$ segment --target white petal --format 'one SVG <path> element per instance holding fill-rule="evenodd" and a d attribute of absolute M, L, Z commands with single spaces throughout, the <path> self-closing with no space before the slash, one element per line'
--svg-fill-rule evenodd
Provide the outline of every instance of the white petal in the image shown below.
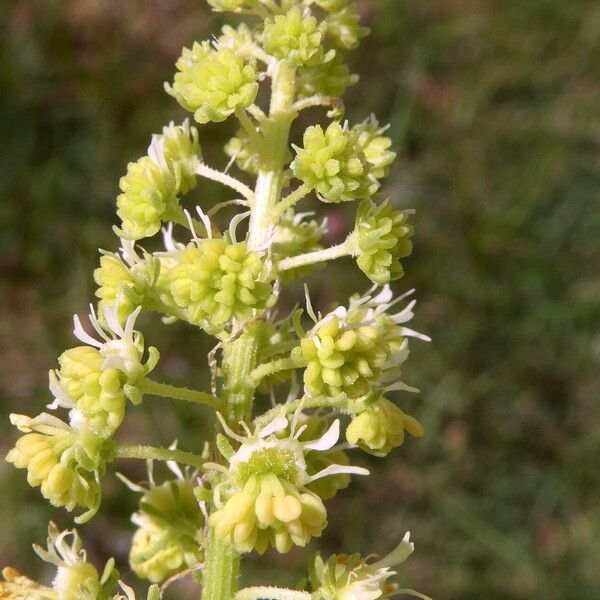
<path fill-rule="evenodd" d="M 368 475 L 370 474 L 369 470 L 361 467 L 355 466 L 331 465 L 311 476 L 310 476 L 306 483 L 310 483 L 319 479 L 329 476 L 340 474 Z"/>
<path fill-rule="evenodd" d="M 323 451 L 328 450 L 336 444 L 340 435 L 340 423 L 338 418 L 332 424 L 327 432 L 317 440 L 303 444 L 305 449 L 310 450 Z"/>
<path fill-rule="evenodd" d="M 424 334 L 418 332 L 409 328 L 403 327 L 400 330 L 401 335 L 405 337 L 413 337 L 419 339 L 423 341 L 430 342 L 432 341 L 430 337 Z"/>
<path fill-rule="evenodd" d="M 376 569 L 387 568 L 403 563 L 414 551 L 414 543 L 410 542 L 410 532 L 407 532 L 398 546 L 389 554 L 381 560 L 371 566 Z"/>
<path fill-rule="evenodd" d="M 95 339 L 84 330 L 78 315 L 74 315 L 73 318 L 74 327 L 73 332 L 74 336 L 82 342 L 91 346 L 98 348 L 102 347 L 102 343 L 101 343 Z"/>
<path fill-rule="evenodd" d="M 275 418 L 268 424 L 263 428 L 259 430 L 256 434 L 258 438 L 263 438 L 267 437 L 272 434 L 282 430 L 288 427 L 288 421 L 285 416 L 281 416 Z"/>
<path fill-rule="evenodd" d="M 389 285 L 387 283 L 382 289 L 377 296 L 373 297 L 371 301 L 374 304 L 386 304 L 390 302 L 393 297 L 393 293 Z"/>

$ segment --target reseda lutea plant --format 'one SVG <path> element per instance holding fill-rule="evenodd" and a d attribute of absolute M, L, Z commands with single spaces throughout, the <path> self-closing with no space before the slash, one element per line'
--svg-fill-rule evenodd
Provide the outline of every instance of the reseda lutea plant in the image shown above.
<path fill-rule="evenodd" d="M 314 558 L 305 589 L 291 590 L 265 586 L 237 589 L 241 558 L 246 553 L 274 549 L 282 554 L 321 535 L 327 524 L 326 502 L 350 484 L 351 476 L 368 476 L 368 470 L 350 464 L 349 451 L 356 448 L 382 458 L 403 443 L 405 435 L 422 436 L 422 425 L 388 398 L 391 391 L 416 391 L 401 381 L 401 368 L 409 354 L 409 338 L 428 339 L 405 326 L 414 315 L 410 292 L 394 299 L 388 283 L 403 276 L 401 260 L 412 252 L 409 212 L 398 211 L 378 193 L 395 157 L 390 140 L 373 116 L 353 127 L 343 120 L 342 92 L 358 80 L 343 61 L 345 51 L 355 48 L 368 31 L 360 26 L 355 3 L 349 0 L 208 0 L 215 10 L 245 14 L 254 19 L 247 25 L 225 26 L 218 38 L 183 49 L 172 81 L 164 89 L 201 124 L 237 119 L 240 131 L 224 146 L 230 162 L 222 172 L 203 161 L 198 129 L 189 122 L 169 125 L 152 138 L 147 154 L 128 166 L 117 201 L 119 252 L 103 252 L 96 272 L 98 305 L 90 310 L 89 325 L 74 317 L 74 334 L 81 344 L 65 351 L 50 374 L 51 409 L 68 411 L 66 421 L 47 411 L 35 417 L 12 415 L 12 421 L 22 434 L 6 460 L 27 471 L 27 479 L 54 506 L 78 512 L 77 524 L 92 519 L 101 505 L 101 480 L 111 463 L 124 457 L 149 461 L 148 483 L 123 482 L 140 495 L 129 559 L 135 574 L 151 583 L 147 598 L 157 600 L 170 580 L 191 572 L 198 582 L 204 600 L 372 600 L 398 593 L 419 595 L 389 582 L 395 568 L 414 551 L 408 533 L 393 552 L 378 562 L 358 555 Z M 46 600 L 133 600 L 134 592 L 121 581 L 111 558 L 102 572 L 89 563 L 76 530 L 60 531 L 50 524 L 47 550 L 35 547 L 41 558 L 57 567 L 51 586 L 40 585 L 8 567 L 0 587 L 0 598 Z M 200 439 L 194 450 L 120 444 L 117 433 L 128 411 L 149 395 L 191 402 L 214 408 L 221 431 L 205 445 Z M 160 356 L 135 327 L 140 311 L 160 312 L 166 322 L 181 320 L 217 339 L 209 358 L 212 384 L 210 392 L 175 387 L 151 378 Z M 283 318 L 275 309 L 282 287 L 334 259 L 350 256 L 373 286 L 324 314 L 314 310 L 307 291 L 304 309 Z M 311 195 L 326 204 L 356 202 L 356 226 L 341 244 L 325 248 L 326 225 L 296 207 Z M 216 181 L 232 191 L 230 201 L 184 208 L 182 200 L 203 178 Z M 323 106 L 330 122 L 306 128 L 299 146 L 289 144 L 291 127 L 302 110 Z M 164 250 L 148 252 L 139 245 L 140 240 L 162 234 Z M 155 480 L 152 461 L 166 461 L 173 475 L 165 481 Z M 259 394 L 270 395 L 274 407 L 258 415 L 253 400 Z M 237 211 L 224 231 L 219 230 L 214 216 L 224 209 Z M 260 87 L 270 91 L 270 105 L 261 108 L 257 99 Z"/>

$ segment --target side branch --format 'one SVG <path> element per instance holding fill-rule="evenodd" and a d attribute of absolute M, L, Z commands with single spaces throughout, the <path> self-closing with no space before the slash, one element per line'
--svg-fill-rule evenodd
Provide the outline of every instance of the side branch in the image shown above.
<path fill-rule="evenodd" d="M 340 244 L 332 247 L 284 259 L 278 263 L 277 267 L 279 271 L 284 271 L 299 267 L 328 261 L 347 256 L 354 255 L 354 250 L 350 238 Z"/>
<path fill-rule="evenodd" d="M 149 460 L 172 461 L 202 469 L 204 465 L 205 461 L 202 457 L 196 454 L 175 449 L 171 449 L 140 445 L 127 445 L 117 444 L 114 450 L 114 458 Z"/>
<path fill-rule="evenodd" d="M 196 174 L 211 180 L 215 181 L 231 188 L 236 191 L 249 201 L 252 202 L 255 193 L 247 185 L 235 178 L 210 167 L 204 163 L 200 163 L 195 170 Z"/>
<path fill-rule="evenodd" d="M 146 394 L 191 402 L 206 405 L 211 407 L 217 411 L 223 411 L 226 405 L 221 399 L 208 393 L 181 387 L 177 387 L 169 384 L 160 383 L 146 378 L 140 385 L 140 391 Z"/>

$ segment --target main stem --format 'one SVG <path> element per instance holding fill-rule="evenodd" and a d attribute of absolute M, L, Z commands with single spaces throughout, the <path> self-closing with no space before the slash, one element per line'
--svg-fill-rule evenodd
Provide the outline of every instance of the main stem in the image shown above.
<path fill-rule="evenodd" d="M 297 114 L 291 109 L 295 99 L 295 70 L 283 61 L 275 66 L 272 77 L 272 90 L 269 116 L 262 125 L 261 132 L 264 139 L 254 197 L 251 202 L 251 212 L 248 237 L 248 250 L 259 251 L 269 238 L 274 222 L 274 208 L 280 200 L 283 183 L 283 175 L 288 151 L 290 127 Z M 241 419 L 251 421 L 254 390 L 250 374 L 257 366 L 261 329 L 261 322 L 251 324 L 235 341 L 224 344 L 222 369 L 224 376 L 222 396 L 227 405 L 227 418 L 231 423 Z M 202 600 L 231 600 L 238 590 L 238 580 L 240 557 L 233 547 L 217 537 L 214 530 L 210 528 L 206 548 Z"/>

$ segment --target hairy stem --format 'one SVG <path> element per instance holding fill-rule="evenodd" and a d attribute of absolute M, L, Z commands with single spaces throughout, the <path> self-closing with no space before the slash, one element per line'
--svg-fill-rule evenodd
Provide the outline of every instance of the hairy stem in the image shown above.
<path fill-rule="evenodd" d="M 196 454 L 175 449 L 171 449 L 142 445 L 127 445 L 117 444 L 114 449 L 114 457 L 117 458 L 166 461 L 174 461 L 181 464 L 188 465 L 199 468 L 203 468 L 205 460 Z"/>
<path fill-rule="evenodd" d="M 240 558 L 234 548 L 219 538 L 211 527 L 207 542 L 205 554 L 205 568 L 203 582 L 202 600 L 230 600 L 237 593 Z"/>
<path fill-rule="evenodd" d="M 329 248 L 287 258 L 279 262 L 277 266 L 279 271 L 284 271 L 307 265 L 315 264 L 332 260 L 353 254 L 352 245 L 346 241 L 338 245 Z"/>
<path fill-rule="evenodd" d="M 283 182 L 284 167 L 288 152 L 290 127 L 297 113 L 291 109 L 295 96 L 295 70 L 284 61 L 280 61 L 274 69 L 269 117 L 261 126 L 264 138 L 264 150 L 261 155 L 261 163 L 257 179 L 249 225 L 248 246 L 250 250 L 257 250 L 262 246 L 268 237 L 270 229 L 275 223 L 273 211 L 280 198 Z"/>
<path fill-rule="evenodd" d="M 261 599 L 280 600 L 310 600 L 312 595 L 308 592 L 268 586 L 258 586 L 241 589 L 235 596 L 235 600 L 257 600 Z"/>
<path fill-rule="evenodd" d="M 235 190 L 245 198 L 250 201 L 253 199 L 254 193 L 247 185 L 235 178 L 210 167 L 204 163 L 200 163 L 196 168 L 195 173 L 198 175 L 217 182 L 229 187 Z"/>
<path fill-rule="evenodd" d="M 168 384 L 160 383 L 146 378 L 140 385 L 140 391 L 146 394 L 186 401 L 209 406 L 222 413 L 225 409 L 225 403 L 219 398 L 208 393 L 182 387 L 178 387 Z"/>

